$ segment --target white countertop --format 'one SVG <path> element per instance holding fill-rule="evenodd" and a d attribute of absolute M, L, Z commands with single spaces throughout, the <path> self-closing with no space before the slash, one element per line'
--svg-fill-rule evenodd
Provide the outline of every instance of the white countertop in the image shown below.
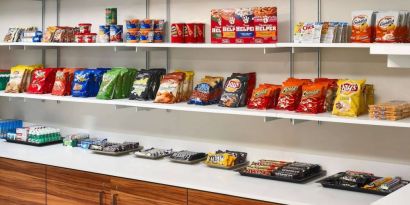
<path fill-rule="evenodd" d="M 162 184 L 206 191 L 260 200 L 279 203 L 297 205 L 304 205 L 308 204 L 313 205 L 369 205 L 383 198 L 379 196 L 324 188 L 319 184 L 312 182 L 304 185 L 240 176 L 237 172 L 209 168 L 202 164 L 192 165 L 177 164 L 170 162 L 166 159 L 160 160 L 150 160 L 137 158 L 131 155 L 116 157 L 93 154 L 89 150 L 85 150 L 78 148 L 68 148 L 61 145 L 56 145 L 44 147 L 34 147 L 8 143 L 0 141 L 0 157 L 13 159 L 79 170 L 133 179 Z M 383 202 L 376 205 L 386 205 L 389 203 Z"/>

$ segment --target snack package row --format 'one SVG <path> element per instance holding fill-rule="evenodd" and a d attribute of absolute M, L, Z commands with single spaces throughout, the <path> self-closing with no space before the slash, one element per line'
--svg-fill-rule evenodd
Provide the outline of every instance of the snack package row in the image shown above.
<path fill-rule="evenodd" d="M 225 43 L 229 44 L 236 43 L 240 44 L 247 43 L 276 43 L 278 39 L 278 32 L 277 11 L 277 7 L 255 7 L 251 8 L 223 9 L 215 9 L 211 10 L 211 43 Z"/>
<path fill-rule="evenodd" d="M 30 42 L 28 43 L 37 42 L 41 42 L 41 41 L 43 34 L 41 31 L 39 31 L 37 27 L 29 27 L 27 28 L 9 28 L 9 29 L 5 37 L 4 38 L 4 42 L 10 43 L 15 42 Z"/>
<path fill-rule="evenodd" d="M 129 98 L 131 92 L 131 88 L 136 77 L 138 70 L 130 68 L 112 68 L 112 69 L 103 74 L 102 82 L 100 86 L 99 91 L 96 97 L 98 99 L 102 99 L 106 100 L 117 99 Z"/>
<path fill-rule="evenodd" d="M 399 120 L 410 117 L 410 102 L 404 101 L 400 101 L 396 100 L 394 101 L 390 101 L 369 106 L 369 117 L 372 119 L 385 120 L 389 120 L 394 121 Z"/>
<path fill-rule="evenodd" d="M 18 65 L 16 66 L 11 68 L 10 71 L 10 77 L 5 89 L 6 94 L 7 93 L 20 93 L 25 92 L 27 91 L 31 81 L 32 75 L 32 71 L 36 69 L 37 68 L 41 68 L 44 66 L 40 65 Z"/>
<path fill-rule="evenodd" d="M 159 43 L 164 42 L 165 20 L 161 19 L 141 19 L 143 20 L 135 19 L 128 19 L 130 20 L 126 20 L 126 25 L 127 31 L 125 36 L 126 42 L 131 43 Z"/>
<path fill-rule="evenodd" d="M 193 84 L 194 72 L 190 71 L 176 70 L 175 72 L 164 75 L 162 79 L 154 101 L 156 103 L 166 103 L 170 104 L 179 102 L 188 101 L 189 97 L 190 97 L 193 90 Z"/>
<path fill-rule="evenodd" d="M 71 93 L 73 97 L 96 97 L 99 91 L 103 76 L 108 70 L 111 70 L 108 68 L 98 68 L 96 69 L 89 69 L 79 70 L 75 71 L 74 76 L 72 91 L 72 93 Z"/>
<path fill-rule="evenodd" d="M 74 27 L 52 26 L 51 26 L 47 28 L 47 29 L 43 39 L 42 42 L 59 42 L 57 43 L 66 42 L 68 43 L 75 42 L 75 34 L 80 32 L 78 27 L 74 28 Z"/>
<path fill-rule="evenodd" d="M 352 29 L 351 42 L 360 43 L 370 43 L 374 42 L 385 43 L 404 43 L 410 41 L 410 13 L 407 11 L 385 11 L 363 10 L 357 11 L 352 11 Z"/>
<path fill-rule="evenodd" d="M 297 43 L 348 43 L 348 31 L 349 31 L 347 22 L 300 22 L 295 25 L 294 30 L 294 42 Z"/>

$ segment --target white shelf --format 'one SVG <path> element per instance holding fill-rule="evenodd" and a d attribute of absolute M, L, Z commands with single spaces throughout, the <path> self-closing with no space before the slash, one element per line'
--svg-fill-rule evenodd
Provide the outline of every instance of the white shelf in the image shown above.
<path fill-rule="evenodd" d="M 368 116 L 364 115 L 357 118 L 349 118 L 334 116 L 329 113 L 315 114 L 303 114 L 294 112 L 273 110 L 255 110 L 244 108 L 230 108 L 220 107 L 216 105 L 203 106 L 189 105 L 185 103 L 167 104 L 154 103 L 150 101 L 134 101 L 126 99 L 114 100 L 101 100 L 94 98 L 82 98 L 67 96 L 55 96 L 48 94 L 42 95 L 22 93 L 17 94 L 13 93 L 5 93 L 1 90 L 0 97 L 18 98 L 25 99 L 47 100 L 51 101 L 83 103 L 107 105 L 112 105 L 117 107 L 115 108 L 134 108 L 138 111 L 139 110 L 157 109 L 168 110 L 193 112 L 223 114 L 247 116 L 264 117 L 271 120 L 278 119 L 287 119 L 307 121 L 314 121 L 329 122 L 351 124 L 380 126 L 397 127 L 410 128 L 410 118 L 397 121 L 372 120 Z"/>
<path fill-rule="evenodd" d="M 372 47 L 373 44 L 367 43 L 277 43 L 277 47 L 294 48 L 368 48 Z"/>

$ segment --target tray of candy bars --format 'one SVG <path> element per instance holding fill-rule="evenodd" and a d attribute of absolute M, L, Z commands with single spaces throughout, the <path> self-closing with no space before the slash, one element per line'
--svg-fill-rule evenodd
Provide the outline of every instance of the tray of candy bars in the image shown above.
<path fill-rule="evenodd" d="M 41 143 L 43 142 L 34 142 L 22 141 L 18 140 L 6 139 L 6 142 L 18 144 L 28 145 L 31 146 L 35 146 L 39 147 L 51 145 L 60 144 L 64 141 L 62 140 L 60 140 L 47 142 Z"/>
<path fill-rule="evenodd" d="M 250 165 L 243 169 L 238 172 L 242 175 L 246 176 L 266 179 L 296 183 L 306 183 L 317 178 L 321 177 L 326 175 L 326 171 L 322 170 L 321 166 L 316 164 L 312 164 L 299 162 L 289 162 L 270 160 L 261 160 L 251 163 Z"/>
<path fill-rule="evenodd" d="M 142 150 L 143 148 L 141 145 L 140 147 L 138 142 L 130 142 L 118 143 L 104 142 L 106 143 L 98 144 L 91 144 L 88 148 L 94 152 L 92 153 L 100 154 L 116 156 L 128 154 L 131 152 Z"/>
<path fill-rule="evenodd" d="M 188 150 L 185 150 L 181 151 L 172 153 L 169 157 L 170 161 L 178 163 L 189 164 L 195 164 L 200 162 L 206 160 L 207 156 L 207 154 L 206 153 L 187 151 Z"/>
<path fill-rule="evenodd" d="M 173 150 L 171 149 L 165 149 L 153 148 L 149 148 L 151 149 L 147 149 L 135 152 L 134 155 L 139 158 L 151 159 L 154 160 L 161 159 L 165 157 L 170 156 L 173 152 Z"/>
<path fill-rule="evenodd" d="M 345 172 L 341 172 L 318 181 L 323 187 L 344 190 L 364 193 L 380 195 L 385 196 L 409 184 L 409 181 L 403 180 L 399 177 L 378 177 L 371 173 L 352 171 L 347 171 Z"/>
<path fill-rule="evenodd" d="M 247 160 L 247 153 L 243 152 L 231 151 L 228 150 L 224 151 L 219 150 L 213 153 L 208 153 L 206 161 L 203 162 L 209 167 L 216 168 L 230 170 L 235 170 L 246 166 L 250 163 Z"/>

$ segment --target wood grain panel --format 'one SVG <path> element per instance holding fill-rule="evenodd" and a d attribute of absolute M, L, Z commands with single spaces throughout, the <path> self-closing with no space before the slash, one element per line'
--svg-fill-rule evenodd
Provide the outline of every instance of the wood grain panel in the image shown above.
<path fill-rule="evenodd" d="M 187 189 L 145 182 L 134 180 L 122 179 L 124 178 L 111 177 L 112 194 L 118 194 L 118 205 L 177 205 L 187 205 Z"/>
<path fill-rule="evenodd" d="M 2 158 L 0 158 L 0 204 L 5 205 L 42 205 L 46 204 L 46 166 L 25 162 L 13 160 Z"/>
<path fill-rule="evenodd" d="M 236 197 L 213 193 L 194 190 L 188 190 L 188 205 L 280 205 L 278 204 L 265 202 Z"/>
<path fill-rule="evenodd" d="M 53 167 L 47 167 L 47 205 L 100 205 L 100 197 L 102 197 L 102 204 L 107 205 L 110 203 L 110 177 L 108 176 L 73 170 Z"/>

